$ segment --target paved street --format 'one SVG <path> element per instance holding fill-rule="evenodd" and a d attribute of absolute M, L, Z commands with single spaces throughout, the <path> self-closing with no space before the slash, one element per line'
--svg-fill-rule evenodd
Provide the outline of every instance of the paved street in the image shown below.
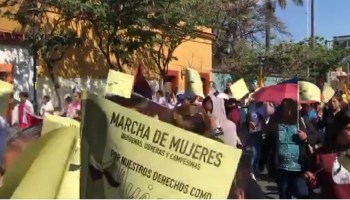
<path fill-rule="evenodd" d="M 241 161 L 244 166 L 245 172 L 246 179 L 245 177 L 246 182 L 247 180 L 246 185 L 245 194 L 247 199 L 278 199 L 278 195 L 277 188 L 276 184 L 273 182 L 268 182 L 267 175 L 266 173 L 262 173 L 258 178 L 257 176 L 257 181 L 255 181 L 251 178 L 249 174 L 250 160 L 250 156 L 249 152 L 244 152 L 242 156 L 242 157 Z"/>
<path fill-rule="evenodd" d="M 247 181 L 245 193 L 247 199 L 279 199 L 278 191 L 276 183 L 271 181 L 272 182 L 268 181 L 267 171 L 266 170 L 258 176 L 256 177 L 257 181 L 252 180 L 249 175 L 249 170 L 250 156 L 249 152 L 244 152 L 241 161 L 243 164 L 245 169 L 247 170 L 245 174 L 246 174 L 247 178 L 244 180 L 248 180 Z M 313 199 L 320 199 L 320 190 L 316 189 L 312 198 Z"/>
<path fill-rule="evenodd" d="M 269 182 L 267 178 L 267 174 L 265 173 L 264 173 L 259 176 L 257 181 L 259 186 L 262 191 L 264 195 L 264 198 L 269 199 L 278 199 L 278 195 L 277 186 L 275 182 Z"/>

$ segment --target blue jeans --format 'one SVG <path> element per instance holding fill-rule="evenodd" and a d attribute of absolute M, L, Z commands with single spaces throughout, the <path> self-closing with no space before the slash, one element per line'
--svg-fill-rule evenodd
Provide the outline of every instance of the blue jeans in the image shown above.
<path fill-rule="evenodd" d="M 261 156 L 262 138 L 262 132 L 256 132 L 252 133 L 249 133 L 249 141 L 248 139 L 250 149 L 251 149 L 252 154 L 251 161 L 251 172 L 254 173 L 258 173 L 259 171 L 260 160 Z"/>
<path fill-rule="evenodd" d="M 279 169 L 277 176 L 277 182 L 279 193 L 279 198 L 282 199 L 292 199 L 293 196 L 299 199 L 308 199 L 309 195 L 309 188 L 302 172 L 287 171 L 285 170 Z"/>

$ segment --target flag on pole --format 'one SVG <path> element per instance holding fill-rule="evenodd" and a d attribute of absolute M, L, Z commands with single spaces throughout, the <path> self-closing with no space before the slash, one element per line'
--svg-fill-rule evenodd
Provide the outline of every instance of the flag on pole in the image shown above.
<path fill-rule="evenodd" d="M 345 101 L 347 103 L 349 99 L 348 89 L 347 84 L 345 81 L 342 81 L 342 90 L 344 97 L 343 98 Z"/>
<path fill-rule="evenodd" d="M 264 80 L 263 71 L 263 67 L 259 67 L 258 83 L 258 88 L 263 87 L 264 87 Z"/>
<path fill-rule="evenodd" d="M 148 83 L 145 77 L 144 76 L 143 69 L 141 65 L 138 68 L 137 72 L 135 76 L 133 91 L 135 93 L 139 94 L 148 99 L 152 99 L 152 89 L 150 85 Z"/>

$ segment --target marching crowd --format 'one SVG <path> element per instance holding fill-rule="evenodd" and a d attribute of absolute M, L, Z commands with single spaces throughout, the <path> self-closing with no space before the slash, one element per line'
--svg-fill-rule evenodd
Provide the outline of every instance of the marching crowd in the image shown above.
<path fill-rule="evenodd" d="M 223 93 L 219 93 L 213 86 L 211 93 L 205 98 L 189 94 L 168 95 L 164 97 L 161 91 L 158 92 L 155 101 L 170 108 L 174 108 L 175 112 L 191 118 L 191 122 L 177 122 L 178 126 L 220 141 L 236 148 L 241 148 L 251 153 L 250 178 L 257 181 L 261 173 L 266 170 L 269 178 L 277 184 L 279 197 L 283 199 L 298 198 L 315 198 L 314 189 L 320 188 L 322 198 L 350 198 L 350 173 L 345 165 L 339 162 L 339 157 L 350 158 L 350 108 L 341 91 L 336 91 L 328 102 L 316 101 L 302 101 L 298 99 L 298 92 L 295 92 L 295 98 L 281 98 L 280 102 L 257 101 L 249 95 L 239 100 L 231 98 L 229 88 Z M 244 182 L 235 188 L 235 198 L 244 196 Z M 184 105 L 201 107 L 192 111 L 183 111 Z M 199 122 L 202 120 L 200 109 L 208 115 L 208 122 Z M 209 129 L 200 129 L 204 124 L 210 124 Z M 241 182 L 247 181 L 240 179 Z"/>
<path fill-rule="evenodd" d="M 320 187 L 322 198 L 350 198 L 350 173 L 345 165 L 340 160 L 350 159 L 350 110 L 340 91 L 336 91 L 327 103 L 311 101 L 299 101 L 297 91 L 294 97 L 283 97 L 283 91 L 279 101 L 260 100 L 254 97 L 255 91 L 241 99 L 233 99 L 229 88 L 222 93 L 218 92 L 213 84 L 209 93 L 205 98 L 189 93 L 169 93 L 165 94 L 161 91 L 157 91 L 152 101 L 171 110 L 173 124 L 179 127 L 243 150 L 250 153 L 251 157 L 250 167 L 248 175 L 250 179 L 257 181 L 263 171 L 267 171 L 270 180 L 277 183 L 279 196 L 284 199 L 297 198 L 312 198 L 314 189 Z M 10 126 L 24 129 L 36 126 L 42 118 L 34 116 L 34 109 L 32 104 L 28 99 L 28 93 L 22 92 L 20 96 L 20 102 L 14 111 L 15 117 L 8 124 L 4 118 L 0 118 L 1 154 L 5 151 L 6 136 Z M 63 110 L 55 109 L 49 96 L 43 96 L 40 112 L 41 117 L 46 113 L 67 117 L 79 120 L 81 113 L 81 91 L 74 90 L 72 95 L 65 95 Z M 248 171 L 239 166 L 229 198 L 243 198 L 247 195 L 245 190 L 247 178 L 242 171 Z M 4 170 L 8 164 L 1 158 L 1 165 Z"/>

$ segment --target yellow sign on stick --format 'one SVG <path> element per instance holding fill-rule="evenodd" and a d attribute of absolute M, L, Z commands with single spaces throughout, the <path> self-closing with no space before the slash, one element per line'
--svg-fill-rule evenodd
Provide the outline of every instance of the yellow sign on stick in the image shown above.
<path fill-rule="evenodd" d="M 305 81 L 298 81 L 299 99 L 301 101 L 322 102 L 321 101 L 321 91 L 315 84 Z"/>
<path fill-rule="evenodd" d="M 187 68 L 187 72 L 189 84 L 189 89 L 196 95 L 202 97 L 204 97 L 203 89 L 203 85 L 200 74 L 196 70 L 189 68 Z"/>
<path fill-rule="evenodd" d="M 234 97 L 237 100 L 241 100 L 242 98 L 248 94 L 249 94 L 249 90 L 243 78 L 242 78 L 231 85 L 230 88 L 233 99 Z"/>
<path fill-rule="evenodd" d="M 184 199 L 201 198 L 222 199 L 227 198 L 237 169 L 241 154 L 240 150 L 160 121 L 119 105 L 108 100 L 89 94 L 86 101 L 84 111 L 84 121 L 82 125 L 82 169 L 81 180 L 87 180 L 81 183 L 81 198 L 133 198 L 140 199 L 144 198 L 153 199 Z"/>
<path fill-rule="evenodd" d="M 322 101 L 324 103 L 326 103 L 334 96 L 335 92 L 334 90 L 330 85 L 326 84 L 325 84 L 322 91 L 322 98 L 323 96 Z"/>
<path fill-rule="evenodd" d="M 6 109 L 9 104 L 9 100 L 10 96 L 13 91 L 13 85 L 7 82 L 1 81 L 0 79 L 0 115 L 3 115 L 5 113 Z"/>
<path fill-rule="evenodd" d="M 131 96 L 134 84 L 134 76 L 120 72 L 112 70 L 109 70 L 107 81 L 106 85 L 105 94 L 112 94 L 124 97 L 125 98 L 130 98 Z"/>

